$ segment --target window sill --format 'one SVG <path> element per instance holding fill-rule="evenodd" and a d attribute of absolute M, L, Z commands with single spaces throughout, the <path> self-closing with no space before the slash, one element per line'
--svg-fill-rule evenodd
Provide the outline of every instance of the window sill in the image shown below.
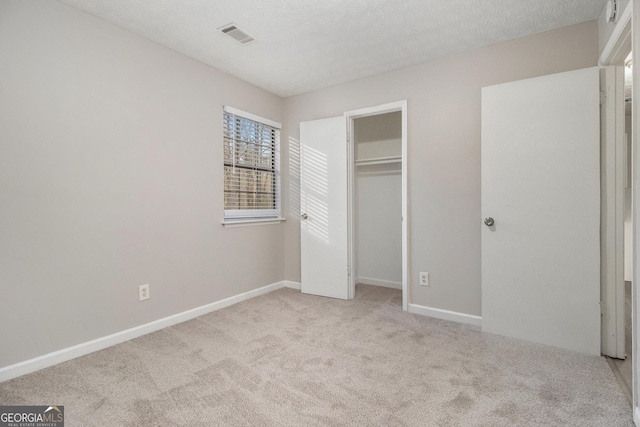
<path fill-rule="evenodd" d="M 227 219 L 223 220 L 221 224 L 226 228 L 239 227 L 249 226 L 262 225 L 278 224 L 286 220 L 286 218 L 278 217 L 276 218 L 257 218 L 249 219 L 245 218 L 241 219 Z"/>

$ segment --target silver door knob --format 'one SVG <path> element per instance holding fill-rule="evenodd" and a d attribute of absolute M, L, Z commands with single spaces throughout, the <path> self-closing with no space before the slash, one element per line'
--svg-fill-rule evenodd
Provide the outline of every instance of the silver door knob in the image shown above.
<path fill-rule="evenodd" d="M 305 213 L 303 213 L 302 215 L 301 213 L 301 218 L 302 220 L 306 220 L 308 217 L 309 216 Z"/>
<path fill-rule="evenodd" d="M 492 217 L 488 217 L 484 219 L 484 223 L 485 225 L 490 227 L 490 226 L 494 225 L 495 222 L 493 218 Z"/>

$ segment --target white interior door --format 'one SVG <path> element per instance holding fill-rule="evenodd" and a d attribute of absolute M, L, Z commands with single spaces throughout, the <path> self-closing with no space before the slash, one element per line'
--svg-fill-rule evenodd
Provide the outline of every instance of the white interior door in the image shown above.
<path fill-rule="evenodd" d="M 348 251 L 348 235 L 347 156 L 347 148 L 346 121 L 345 116 L 301 123 L 300 128 L 301 151 L 300 156 L 301 251 L 301 291 L 305 293 L 343 299 L 348 299 L 349 291 Z"/>
<path fill-rule="evenodd" d="M 490 226 L 482 225 L 482 325 L 484 331 L 587 353 L 600 355 L 600 245 L 599 73 L 597 67 L 482 88 L 482 217 L 493 217 L 495 223 Z"/>

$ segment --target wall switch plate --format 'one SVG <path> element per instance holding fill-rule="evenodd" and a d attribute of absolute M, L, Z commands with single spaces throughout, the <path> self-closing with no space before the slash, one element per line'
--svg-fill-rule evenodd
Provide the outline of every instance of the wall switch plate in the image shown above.
<path fill-rule="evenodd" d="M 141 301 L 148 300 L 150 297 L 150 286 L 149 284 L 139 285 L 139 300 Z"/>
<path fill-rule="evenodd" d="M 429 275 L 429 273 L 427 272 L 420 272 L 420 285 L 423 286 L 430 286 Z"/>

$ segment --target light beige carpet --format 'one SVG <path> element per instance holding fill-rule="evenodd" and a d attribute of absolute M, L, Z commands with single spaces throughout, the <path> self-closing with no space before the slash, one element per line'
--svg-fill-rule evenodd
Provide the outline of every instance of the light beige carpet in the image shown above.
<path fill-rule="evenodd" d="M 286 288 L 78 359 L 0 384 L 0 404 L 65 405 L 66 426 L 321 426 L 632 426 L 631 410 L 605 359 L 482 333 L 477 328 L 401 312 L 401 293 L 396 290 L 358 285 L 356 300 L 343 301 L 305 295 Z"/>

